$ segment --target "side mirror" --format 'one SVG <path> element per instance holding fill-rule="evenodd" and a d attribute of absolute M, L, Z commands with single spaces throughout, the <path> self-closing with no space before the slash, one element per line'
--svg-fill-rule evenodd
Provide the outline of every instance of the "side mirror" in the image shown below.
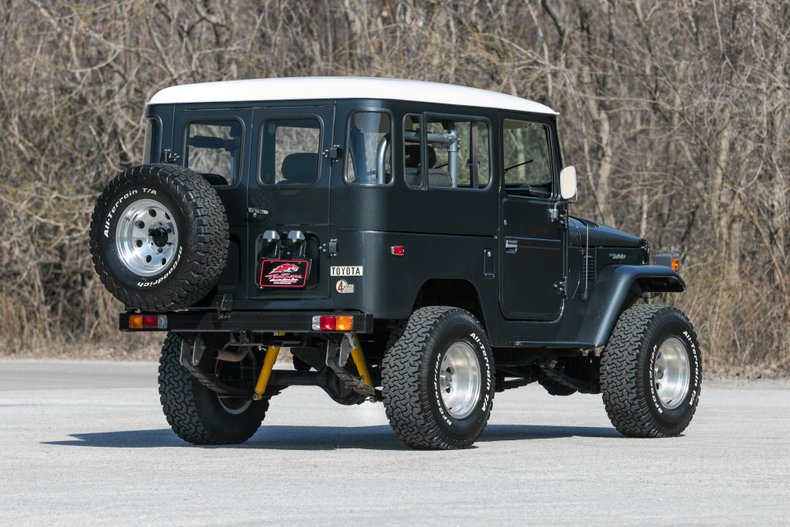
<path fill-rule="evenodd" d="M 567 166 L 562 169 L 560 175 L 560 195 L 563 200 L 571 200 L 577 195 L 577 188 L 576 171 L 574 166 Z"/>

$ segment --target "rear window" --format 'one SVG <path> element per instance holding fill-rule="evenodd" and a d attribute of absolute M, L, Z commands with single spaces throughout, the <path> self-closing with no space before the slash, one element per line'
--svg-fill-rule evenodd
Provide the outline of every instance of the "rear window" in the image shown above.
<path fill-rule="evenodd" d="M 308 117 L 304 118 L 283 118 L 268 120 L 263 124 L 261 136 L 260 180 L 262 184 L 275 185 L 309 185 L 315 183 L 318 178 L 320 166 L 321 122 L 317 118 Z"/>
<path fill-rule="evenodd" d="M 190 123 L 187 129 L 185 166 L 196 172 L 204 175 L 213 185 L 233 185 L 239 180 L 242 143 L 242 132 L 243 128 L 241 122 L 233 120 L 223 121 L 199 121 Z"/>

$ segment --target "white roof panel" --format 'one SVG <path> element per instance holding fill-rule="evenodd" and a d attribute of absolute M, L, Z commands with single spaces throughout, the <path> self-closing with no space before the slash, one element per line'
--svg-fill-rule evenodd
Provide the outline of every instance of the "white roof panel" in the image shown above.
<path fill-rule="evenodd" d="M 165 88 L 154 95 L 147 104 L 212 103 L 222 102 L 339 99 L 368 99 L 414 101 L 512 110 L 544 114 L 557 115 L 555 111 L 540 103 L 501 93 L 462 86 L 420 81 L 377 78 L 343 77 L 294 77 L 282 78 L 239 80 L 182 85 Z"/>

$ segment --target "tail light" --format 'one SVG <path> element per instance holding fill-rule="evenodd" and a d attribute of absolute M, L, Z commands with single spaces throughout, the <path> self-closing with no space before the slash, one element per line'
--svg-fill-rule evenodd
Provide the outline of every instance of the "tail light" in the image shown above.
<path fill-rule="evenodd" d="M 167 315 L 161 315 L 133 314 L 129 316 L 128 323 L 128 329 L 167 329 Z"/>
<path fill-rule="evenodd" d="M 312 329 L 315 331 L 338 331 L 347 332 L 353 330 L 353 316 L 342 316 L 328 315 L 326 316 L 313 316 L 312 321 Z"/>

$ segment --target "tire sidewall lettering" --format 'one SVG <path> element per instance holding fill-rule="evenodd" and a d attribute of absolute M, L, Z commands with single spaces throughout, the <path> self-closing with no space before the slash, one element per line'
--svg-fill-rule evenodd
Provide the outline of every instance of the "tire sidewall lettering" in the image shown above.
<path fill-rule="evenodd" d="M 101 235 L 98 239 L 100 249 L 104 257 L 105 266 L 114 279 L 127 288 L 140 291 L 146 291 L 162 286 L 176 274 L 182 262 L 187 246 L 189 233 L 186 227 L 183 208 L 177 201 L 170 197 L 166 189 L 153 184 L 141 185 L 132 177 L 115 195 L 109 202 L 114 203 L 104 216 L 104 220 L 101 224 Z M 161 203 L 173 212 L 178 232 L 183 233 L 179 238 L 179 243 L 176 252 L 176 261 L 161 273 L 150 277 L 141 277 L 128 270 L 119 259 L 116 244 L 116 228 L 121 215 L 132 203 L 144 199 L 152 199 Z"/>
<path fill-rule="evenodd" d="M 655 363 L 659 346 L 658 343 L 654 343 L 651 348 L 650 355 L 650 362 L 648 366 L 648 371 L 650 391 L 649 392 L 651 400 L 654 410 L 663 415 L 664 409 L 659 400 L 657 391 L 655 388 L 656 383 L 655 380 Z"/>
<path fill-rule="evenodd" d="M 479 406 L 480 411 L 488 411 L 492 402 L 492 397 L 490 394 L 494 392 L 493 367 L 489 350 L 481 336 L 473 332 L 468 336 L 477 344 L 479 353 L 478 361 L 482 356 L 484 367 L 485 379 L 484 377 L 485 384 Z"/>
<path fill-rule="evenodd" d="M 454 423 L 441 400 L 440 375 L 440 368 L 444 353 L 436 354 L 433 376 L 433 388 L 432 392 L 434 397 L 434 405 L 438 413 L 440 419 L 445 423 L 447 427 L 452 427 Z"/>
<path fill-rule="evenodd" d="M 643 375 L 646 380 L 645 385 L 645 398 L 651 413 L 657 421 L 665 426 L 675 426 L 689 418 L 689 414 L 694 408 L 700 391 L 701 371 L 699 348 L 688 326 L 677 319 L 674 318 L 666 321 L 662 321 L 654 330 L 652 335 L 649 339 L 646 351 L 647 359 L 644 363 Z M 657 352 L 663 342 L 672 336 L 682 342 L 688 358 L 691 371 L 689 379 L 689 389 L 683 401 L 678 407 L 671 409 L 666 408 L 661 404 L 655 384 L 654 369 Z"/>
<path fill-rule="evenodd" d="M 448 332 L 444 338 L 435 343 L 431 366 L 430 389 L 430 409 L 437 418 L 437 423 L 449 433 L 461 437 L 468 435 L 470 430 L 484 426 L 493 403 L 494 383 L 493 363 L 490 348 L 484 335 L 478 330 L 469 331 L 468 324 L 458 324 L 452 332 Z M 453 418 L 448 412 L 441 399 L 440 381 L 441 363 L 447 351 L 454 342 L 462 341 L 468 343 L 475 351 L 481 371 L 481 391 L 478 402 L 470 415 L 463 419 Z"/>
<path fill-rule="evenodd" d="M 681 335 L 687 347 L 687 351 L 690 355 L 691 364 L 693 371 L 692 380 L 691 378 L 692 384 L 690 388 L 690 396 L 685 404 L 688 406 L 693 406 L 699 395 L 701 380 L 701 355 L 699 351 L 698 346 L 691 334 L 689 330 L 684 330 Z"/>

